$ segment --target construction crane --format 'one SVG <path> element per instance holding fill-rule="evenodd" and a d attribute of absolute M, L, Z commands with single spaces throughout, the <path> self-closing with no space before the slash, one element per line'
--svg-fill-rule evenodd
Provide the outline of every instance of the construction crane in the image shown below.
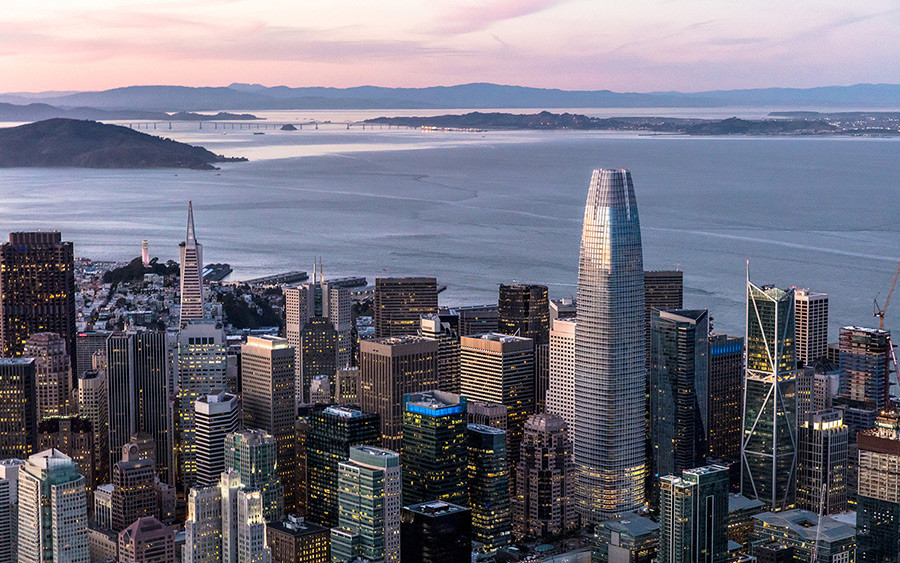
<path fill-rule="evenodd" d="M 879 329 L 883 331 L 885 327 L 885 313 L 897 284 L 898 278 L 900 275 L 900 264 L 899 262 L 883 306 L 879 306 L 877 298 L 874 299 L 874 305 L 873 316 L 879 317 Z M 893 364 L 898 386 L 900 386 L 900 365 L 898 363 L 891 337 L 888 334 L 887 341 L 888 353 Z"/>
<path fill-rule="evenodd" d="M 885 313 L 897 284 L 898 278 L 900 275 L 900 262 L 898 262 L 897 268 L 895 273 L 888 293 L 883 306 L 879 306 L 877 298 L 874 299 L 874 305 L 873 316 L 879 318 L 879 329 L 884 331 L 885 323 Z"/>

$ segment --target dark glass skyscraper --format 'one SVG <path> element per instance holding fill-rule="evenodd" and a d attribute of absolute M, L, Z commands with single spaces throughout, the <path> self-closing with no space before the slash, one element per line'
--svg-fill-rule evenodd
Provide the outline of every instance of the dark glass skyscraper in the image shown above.
<path fill-rule="evenodd" d="M 645 482 L 647 477 L 646 432 L 646 382 L 644 282 L 640 225 L 631 174 L 626 170 L 595 170 L 592 176 L 586 203 L 580 252 L 577 297 L 578 322 L 575 329 L 575 398 L 574 458 L 578 473 L 576 493 L 582 518 L 589 524 L 640 508 L 645 503 Z"/>
<path fill-rule="evenodd" d="M 652 351 L 650 397 L 650 432 L 653 455 L 654 474 L 660 476 L 678 474 L 685 470 L 704 465 L 708 450 L 709 411 L 708 406 L 709 384 L 708 312 L 704 310 L 655 310 L 651 312 L 651 347 Z"/>
<path fill-rule="evenodd" d="M 713 465 L 683 471 L 682 476 L 668 475 L 660 478 L 660 530 L 659 561 L 666 563 L 720 563 L 726 561 L 727 553 L 726 521 L 728 513 L 729 476 L 727 468 Z"/>
<path fill-rule="evenodd" d="M 0 458 L 10 458 L 27 459 L 35 449 L 37 442 L 37 419 L 35 381 L 36 375 L 34 358 L 0 358 Z"/>
<path fill-rule="evenodd" d="M 709 452 L 711 457 L 737 462 L 740 458 L 741 444 L 744 373 L 743 360 L 743 338 L 719 334 L 711 334 L 709 340 L 710 345 L 709 362 L 709 422 L 708 426 Z"/>
<path fill-rule="evenodd" d="M 794 507 L 794 493 L 797 474 L 796 406 L 796 386 L 797 374 L 794 350 L 794 302 L 793 289 L 785 291 L 772 286 L 756 287 L 747 280 L 747 331 L 742 453 L 742 495 L 764 501 L 772 511 L 786 510 Z"/>
<path fill-rule="evenodd" d="M 499 288 L 498 311 L 498 332 L 532 339 L 536 345 L 547 343 L 549 338 L 549 305 L 548 290 L 546 286 L 534 284 L 501 284 Z"/>
<path fill-rule="evenodd" d="M 417 334 L 421 315 L 438 313 L 438 295 L 436 279 L 429 277 L 403 278 L 376 278 L 374 297 L 374 314 L 375 334 L 377 338 Z"/>
<path fill-rule="evenodd" d="M 65 339 L 73 373 L 76 369 L 75 318 L 75 288 L 73 243 L 62 241 L 60 232 L 10 232 L 9 241 L 0 245 L 0 350 L 2 357 L 14 357 L 22 354 L 26 342 L 33 332 L 55 332 Z"/>
<path fill-rule="evenodd" d="M 472 511 L 473 540 L 483 544 L 488 551 L 511 543 L 511 519 L 508 464 L 506 453 L 506 431 L 494 427 L 477 424 L 468 424 L 468 490 L 469 506 Z"/>
<path fill-rule="evenodd" d="M 454 394 L 436 391 L 406 394 L 403 398 L 402 474 L 403 488 L 403 505 L 409 505 L 434 500 L 440 500 L 462 505 L 467 503 L 467 486 L 466 471 L 468 459 L 467 444 L 466 399 Z"/>

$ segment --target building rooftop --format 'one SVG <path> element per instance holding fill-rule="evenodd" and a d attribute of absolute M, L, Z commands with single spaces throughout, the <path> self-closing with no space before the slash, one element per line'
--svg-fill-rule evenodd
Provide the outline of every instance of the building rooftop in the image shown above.
<path fill-rule="evenodd" d="M 466 411 L 466 398 L 452 393 L 435 390 L 407 394 L 403 398 L 404 408 L 409 411 L 434 416 L 442 416 L 457 413 L 461 413 Z"/>
<path fill-rule="evenodd" d="M 730 493 L 728 501 L 729 512 L 732 512 L 740 510 L 750 510 L 759 509 L 766 506 L 764 502 L 758 499 L 751 499 L 743 495 L 736 493 Z"/>
<path fill-rule="evenodd" d="M 486 434 L 490 434 L 494 435 L 507 433 L 504 430 L 494 427 L 481 424 L 471 424 L 471 423 L 467 425 L 469 431 L 474 431 Z"/>
<path fill-rule="evenodd" d="M 486 340 L 494 341 L 504 343 L 518 342 L 525 341 L 529 341 L 532 339 L 511 335 L 509 335 L 493 332 L 466 336 L 466 338 Z"/>
<path fill-rule="evenodd" d="M 438 516 L 463 512 L 470 509 L 442 501 L 429 501 L 424 503 L 416 504 L 404 507 L 407 510 L 430 516 Z"/>
<path fill-rule="evenodd" d="M 329 406 L 323 410 L 324 413 L 343 418 L 359 418 L 366 414 L 359 410 L 344 406 Z"/>
<path fill-rule="evenodd" d="M 640 516 L 635 513 L 627 513 L 618 518 L 604 522 L 601 525 L 609 530 L 621 533 L 626 533 L 633 537 L 643 536 L 649 534 L 658 533 L 660 525 L 647 518 Z"/>
<path fill-rule="evenodd" d="M 349 452 L 349 461 L 352 462 L 386 468 L 399 466 L 399 454 L 394 451 L 374 446 L 362 445 L 357 446 L 351 446 Z"/>
<path fill-rule="evenodd" d="M 806 510 L 795 509 L 778 513 L 766 512 L 754 515 L 753 519 L 762 522 L 765 527 L 789 529 L 803 540 L 814 541 L 818 540 L 832 542 L 854 537 L 857 532 L 853 526 L 825 515 L 820 520 L 817 514 Z"/>
<path fill-rule="evenodd" d="M 5 365 L 27 365 L 34 364 L 35 359 L 31 358 L 20 358 L 0 358 L 0 366 Z"/>
<path fill-rule="evenodd" d="M 327 533 L 329 529 L 312 522 L 308 521 L 301 517 L 293 516 L 289 515 L 284 521 L 268 523 L 265 527 L 296 537 L 312 534 L 321 533 Z"/>

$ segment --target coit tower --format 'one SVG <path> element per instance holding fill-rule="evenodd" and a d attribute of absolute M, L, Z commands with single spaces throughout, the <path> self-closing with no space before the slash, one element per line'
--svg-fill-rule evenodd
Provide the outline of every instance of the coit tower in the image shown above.
<path fill-rule="evenodd" d="M 630 171 L 601 169 L 593 172 L 587 198 L 580 251 L 577 297 L 577 324 L 575 330 L 575 366 L 574 459 L 577 471 L 576 495 L 583 522 L 598 522 L 641 507 L 645 500 L 645 481 L 648 471 L 645 447 L 646 373 L 644 327 L 644 286 L 640 224 Z"/>

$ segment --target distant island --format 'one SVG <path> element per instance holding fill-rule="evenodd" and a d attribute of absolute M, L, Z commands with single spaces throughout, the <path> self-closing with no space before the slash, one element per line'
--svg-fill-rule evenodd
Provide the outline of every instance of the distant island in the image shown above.
<path fill-rule="evenodd" d="M 7 103 L 0 103 L 0 121 L 11 122 L 29 122 L 57 118 L 105 121 L 118 120 L 165 121 L 230 121 L 261 120 L 257 116 L 244 113 L 240 114 L 225 112 L 220 112 L 214 115 L 185 112 L 168 113 L 159 111 L 124 109 L 100 109 L 89 107 L 60 108 L 44 103 L 33 103 L 25 105 L 19 105 Z"/>
<path fill-rule="evenodd" d="M 89 121 L 56 118 L 14 127 L 0 129 L 0 167 L 71 167 L 94 168 L 180 168 L 204 170 L 216 169 L 212 163 L 246 161 L 246 158 L 227 158 L 213 153 L 204 148 L 150 135 L 124 127 Z"/>
<path fill-rule="evenodd" d="M 748 120 L 734 117 L 720 120 L 662 117 L 630 117 L 598 118 L 577 114 L 564 113 L 558 114 L 545 111 L 535 114 L 490 113 L 474 112 L 461 115 L 444 115 L 428 117 L 380 117 L 366 120 L 362 123 L 433 129 L 475 130 L 504 129 L 560 130 L 564 129 L 581 130 L 631 131 L 654 133 L 697 135 L 819 135 L 833 134 L 874 135 L 900 135 L 900 122 L 894 113 L 867 114 L 865 118 L 860 118 L 858 113 L 847 113 L 845 118 L 824 115 L 819 119 L 811 119 L 810 112 L 804 112 L 803 118 L 796 117 L 780 119 Z"/>

